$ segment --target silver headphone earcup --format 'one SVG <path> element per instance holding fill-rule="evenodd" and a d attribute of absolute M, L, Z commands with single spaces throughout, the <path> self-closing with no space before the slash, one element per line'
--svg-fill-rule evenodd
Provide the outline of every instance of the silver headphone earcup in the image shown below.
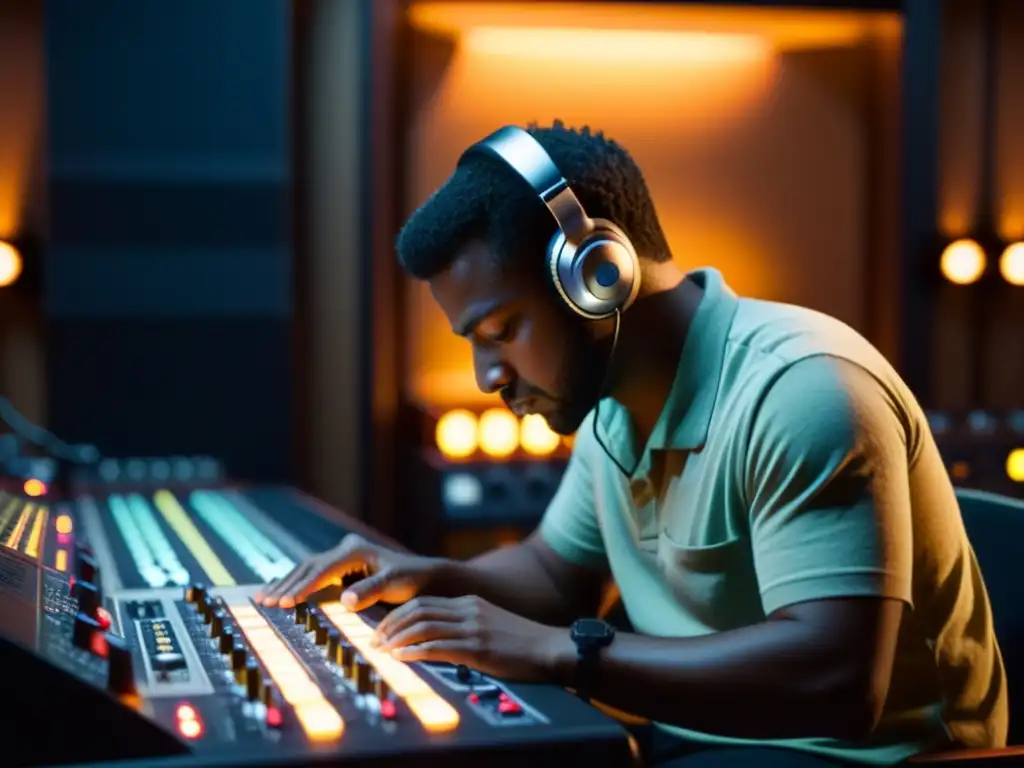
<path fill-rule="evenodd" d="M 549 246 L 548 263 L 552 281 L 557 291 L 572 310 L 581 316 L 590 319 L 600 319 L 611 316 L 617 311 L 624 311 L 636 297 L 640 276 L 638 259 L 628 240 L 615 226 L 602 224 L 578 244 L 568 243 L 562 233 L 557 233 Z"/>

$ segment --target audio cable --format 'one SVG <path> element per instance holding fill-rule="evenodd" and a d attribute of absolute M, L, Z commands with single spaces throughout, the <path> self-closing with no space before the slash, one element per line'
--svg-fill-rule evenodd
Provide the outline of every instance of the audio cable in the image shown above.
<path fill-rule="evenodd" d="M 594 408 L 594 417 L 592 421 L 593 433 L 595 440 L 605 453 L 613 462 L 626 478 L 630 479 L 639 467 L 639 459 L 632 471 L 628 471 L 612 452 L 608 448 L 600 436 L 598 428 L 598 424 L 600 417 L 600 404 L 610 383 L 613 364 L 618 341 L 621 323 L 621 311 L 616 309 L 614 315 L 614 325 L 611 348 L 597 403 Z"/>
<path fill-rule="evenodd" d="M 61 439 L 51 432 L 27 419 L 6 397 L 0 395 L 0 418 L 12 431 L 14 435 L 44 451 L 51 458 L 59 462 L 88 465 L 98 462 L 100 455 L 96 447 L 91 445 L 72 445 Z"/>

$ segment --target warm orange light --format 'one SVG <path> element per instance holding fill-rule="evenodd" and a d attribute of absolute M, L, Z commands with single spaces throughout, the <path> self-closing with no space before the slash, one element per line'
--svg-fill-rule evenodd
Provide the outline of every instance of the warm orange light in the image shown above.
<path fill-rule="evenodd" d="M 543 416 L 536 414 L 529 414 L 523 418 L 520 427 L 520 442 L 524 450 L 529 454 L 539 456 L 547 455 L 556 450 L 561 441 L 561 437 L 550 428 Z"/>
<path fill-rule="evenodd" d="M 21 276 L 23 265 L 21 255 L 15 247 L 8 243 L 0 241 L 0 288 L 12 285 Z"/>
<path fill-rule="evenodd" d="M 1005 281 L 1016 286 L 1024 286 L 1024 242 L 1017 242 L 1008 246 L 1002 253 L 999 264 L 1000 273 Z"/>
<path fill-rule="evenodd" d="M 501 408 L 494 408 L 483 413 L 479 422 L 479 443 L 482 450 L 491 457 L 500 458 L 507 457 L 515 451 L 519 443 L 519 423 L 515 416 L 509 411 Z"/>
<path fill-rule="evenodd" d="M 969 239 L 961 239 L 955 241 L 947 246 L 940 257 L 940 267 L 943 275 L 948 281 L 960 285 L 968 285 L 978 281 L 984 272 L 986 265 L 986 256 L 984 250 L 976 241 Z"/>
<path fill-rule="evenodd" d="M 33 497 L 38 497 L 43 495 L 46 493 L 47 489 L 46 485 L 41 481 L 35 478 L 31 478 L 26 480 L 23 486 L 24 493 L 28 496 Z"/>
<path fill-rule="evenodd" d="M 465 458 L 471 455 L 478 449 L 478 425 L 476 416 L 467 410 L 456 409 L 446 412 L 438 421 L 435 431 L 435 438 L 438 449 L 448 458 Z"/>
<path fill-rule="evenodd" d="M 1007 458 L 1006 465 L 1006 471 L 1007 475 L 1011 481 L 1019 483 L 1024 483 L 1024 448 L 1017 448 L 1010 452 Z"/>
<path fill-rule="evenodd" d="M 682 62 L 715 65 L 731 62 L 748 62 L 763 59 L 770 52 L 767 40 L 753 35 L 673 31 L 669 32 L 646 30 L 507 27 L 474 27 L 465 34 L 464 44 L 470 51 L 500 56 L 538 58 L 549 60 L 582 60 L 592 59 L 619 64 L 647 66 L 652 63 Z"/>
<path fill-rule="evenodd" d="M 66 535 L 71 533 L 73 529 L 73 522 L 71 517 L 65 513 L 56 517 L 55 526 L 57 533 Z"/>

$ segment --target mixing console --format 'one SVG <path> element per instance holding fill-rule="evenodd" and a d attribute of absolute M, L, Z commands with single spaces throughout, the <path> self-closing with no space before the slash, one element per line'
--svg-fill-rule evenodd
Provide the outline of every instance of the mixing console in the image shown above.
<path fill-rule="evenodd" d="M 340 584 L 289 610 L 259 606 L 251 599 L 258 587 L 355 528 L 372 536 L 361 524 L 288 489 L 233 487 L 211 483 L 203 487 L 171 482 L 116 484 L 109 479 L 62 501 L 0 493 L 0 645 L 9 679 L 22 674 L 26 682 L 13 685 L 0 730 L 5 739 L 4 765 L 107 764 L 147 766 L 389 764 L 438 765 L 479 757 L 493 767 L 536 757 L 570 757 L 610 766 L 632 762 L 629 738 L 617 723 L 558 687 L 500 682 L 463 667 L 402 663 L 368 642 L 380 612 L 351 613 L 338 602 Z"/>

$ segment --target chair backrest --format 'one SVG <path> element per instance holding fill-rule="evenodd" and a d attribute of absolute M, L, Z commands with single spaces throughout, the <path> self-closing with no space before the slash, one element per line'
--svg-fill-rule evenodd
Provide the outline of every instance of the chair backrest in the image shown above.
<path fill-rule="evenodd" d="M 1005 663 L 1010 699 L 1010 744 L 1024 744 L 1024 604 L 1019 586 L 1024 568 L 1024 502 L 995 494 L 958 488 L 957 494 L 967 533 L 980 565 L 992 606 L 996 631 Z"/>

